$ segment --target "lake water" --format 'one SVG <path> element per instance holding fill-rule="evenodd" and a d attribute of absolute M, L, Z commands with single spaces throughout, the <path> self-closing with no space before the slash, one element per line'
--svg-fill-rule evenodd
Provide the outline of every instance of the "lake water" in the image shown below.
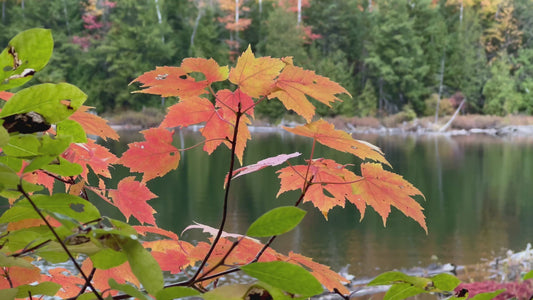
<path fill-rule="evenodd" d="M 429 231 L 428 236 L 419 225 L 394 208 L 385 228 L 381 219 L 370 207 L 361 223 L 359 213 L 351 203 L 344 210 L 338 207 L 330 211 L 328 222 L 309 202 L 302 206 L 309 213 L 298 227 L 275 241 L 272 247 L 285 254 L 291 250 L 313 258 L 337 270 L 350 263 L 349 272 L 357 277 L 370 276 L 396 268 L 426 266 L 433 262 L 432 256 L 436 256 L 439 262 L 459 265 L 474 264 L 504 253 L 508 248 L 517 251 L 524 249 L 533 236 L 533 139 L 505 139 L 480 135 L 451 137 L 433 136 L 368 136 L 356 136 L 380 147 L 393 167 L 393 171 L 403 176 L 423 192 L 427 200 L 418 199 L 424 208 Z M 215 227 L 219 225 L 223 194 L 223 179 L 228 169 L 227 148 L 219 149 L 211 157 L 197 147 L 184 153 L 179 168 L 163 178 L 154 179 L 147 184 L 160 198 L 148 201 L 157 211 L 156 219 L 160 227 L 179 233 L 194 221 Z M 230 198 L 230 210 L 226 231 L 244 233 L 255 219 L 270 209 L 282 205 L 293 205 L 299 193 L 287 193 L 276 199 L 279 183 L 273 167 L 235 179 Z M 270 133 L 255 133 L 245 152 L 244 163 L 251 164 L 268 157 L 283 153 L 302 152 L 302 157 L 309 157 L 311 140 L 283 132 Z M 342 164 L 352 163 L 357 165 L 360 161 L 352 156 L 319 146 L 314 157 L 329 157 Z M 189 147 L 202 140 L 198 132 L 183 131 L 176 134 L 176 143 Z M 120 143 L 107 143 L 117 153 L 122 153 L 127 148 L 126 143 L 141 139 L 140 135 L 123 133 Z M 203 237 L 190 230 L 179 237 L 192 242 Z M 120 176 L 127 176 L 126 170 L 120 168 L 115 171 Z M 110 214 L 118 216 L 117 211 L 110 210 Z"/>

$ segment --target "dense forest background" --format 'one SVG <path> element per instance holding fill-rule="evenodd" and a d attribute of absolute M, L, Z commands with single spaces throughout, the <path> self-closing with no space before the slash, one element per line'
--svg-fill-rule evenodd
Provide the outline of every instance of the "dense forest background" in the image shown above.
<path fill-rule="evenodd" d="M 175 99 L 160 99 L 154 96 L 130 93 L 139 87 L 127 85 L 137 76 L 158 66 L 179 65 L 184 57 L 212 57 L 221 64 L 232 64 L 239 53 L 250 44 L 256 55 L 277 57 L 294 56 L 294 64 L 310 69 L 343 85 L 353 97 L 335 105 L 333 112 L 318 104 L 318 112 L 323 115 L 376 116 L 402 112 L 418 116 L 433 115 L 438 101 L 441 114 L 450 113 L 465 99 L 464 112 L 498 115 L 517 114 L 533 114 L 533 0 L 232 0 L 2 0 L 1 6 L 0 38 L 3 46 L 17 33 L 28 28 L 43 27 L 52 29 L 56 46 L 50 67 L 37 77 L 37 81 L 48 82 L 66 81 L 78 86 L 90 95 L 88 102 L 100 112 L 106 112 L 172 104 Z M 273 99 L 257 109 L 264 115 L 274 118 L 279 117 L 281 104 Z"/>

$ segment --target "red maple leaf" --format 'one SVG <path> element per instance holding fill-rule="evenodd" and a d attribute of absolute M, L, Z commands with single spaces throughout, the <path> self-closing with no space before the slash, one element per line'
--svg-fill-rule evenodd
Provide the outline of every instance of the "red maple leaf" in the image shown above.
<path fill-rule="evenodd" d="M 389 165 L 387 161 L 383 156 L 383 154 L 379 148 L 367 142 L 354 139 L 351 135 L 344 131 L 340 130 L 335 130 L 334 125 L 322 119 L 302 126 L 298 126 L 293 128 L 283 127 L 285 130 L 298 135 L 310 137 L 316 141 L 324 145 L 337 150 L 350 153 L 362 159 L 369 159 Z"/>
<path fill-rule="evenodd" d="M 397 174 L 384 170 L 380 164 L 372 163 L 365 163 L 361 165 L 362 180 L 352 183 L 353 192 L 354 196 L 349 198 L 348 201 L 361 203 L 361 200 L 375 209 L 382 218 L 385 226 L 386 220 L 390 212 L 390 207 L 394 206 L 406 215 L 418 222 L 423 229 L 428 232 L 422 206 L 411 197 L 418 195 L 423 196 L 423 194 L 415 187 L 401 176 Z"/>
<path fill-rule="evenodd" d="M 146 141 L 142 142 L 135 142 L 128 145 L 129 149 L 124 153 L 118 162 L 129 168 L 134 172 L 139 172 L 143 173 L 143 181 L 146 182 L 156 177 L 160 177 L 177 168 L 179 163 L 180 157 L 179 150 L 172 145 L 173 137 L 173 132 L 162 128 L 152 128 L 147 130 L 142 131 Z"/>
<path fill-rule="evenodd" d="M 141 93 L 146 93 L 160 95 L 163 97 L 175 96 L 182 97 L 192 97 L 207 93 L 206 89 L 212 82 L 225 80 L 228 76 L 228 67 L 220 67 L 213 59 L 193 58 L 188 58 L 183 61 L 181 67 L 158 67 L 154 70 L 145 73 L 131 82 L 141 82 L 146 89 L 136 92 Z M 202 73 L 206 79 L 198 81 L 188 74 L 196 72 Z"/>
<path fill-rule="evenodd" d="M 76 121 L 82 126 L 86 133 L 98 136 L 104 139 L 110 138 L 114 140 L 118 140 L 119 136 L 117 132 L 108 125 L 106 120 L 100 117 L 95 114 L 87 112 L 91 107 L 86 106 L 82 106 L 68 118 L 75 121 Z"/>
<path fill-rule="evenodd" d="M 125 178 L 120 181 L 116 190 L 110 190 L 109 195 L 112 199 L 114 204 L 123 214 L 126 218 L 127 221 L 132 214 L 140 222 L 155 225 L 155 219 L 153 215 L 156 211 L 151 206 L 147 204 L 147 201 L 157 197 L 158 196 L 154 194 L 146 187 L 145 183 L 136 181 L 134 177 L 130 176 Z"/>
<path fill-rule="evenodd" d="M 93 170 L 95 174 L 109 178 L 111 178 L 109 167 L 117 162 L 119 159 L 106 148 L 95 143 L 94 140 L 88 139 L 88 142 L 83 144 L 76 143 L 69 146 L 69 147 L 62 155 L 65 159 L 71 162 L 80 164 L 83 169 L 81 176 L 87 181 L 88 165 Z"/>
<path fill-rule="evenodd" d="M 215 104 L 212 104 L 208 99 L 197 97 L 184 98 L 178 103 L 170 107 L 167 115 L 163 121 L 160 127 L 184 127 L 196 124 L 204 123 L 206 125 L 200 130 L 205 139 L 204 151 L 210 154 L 222 144 L 225 144 L 230 150 L 237 118 L 237 114 L 241 114 L 238 131 L 236 150 L 237 157 L 242 161 L 243 152 L 246 146 L 247 140 L 251 138 L 248 126 L 250 122 L 249 118 L 244 114 L 245 109 L 248 115 L 253 115 L 253 101 L 248 95 L 244 94 L 241 90 L 237 89 L 236 91 L 222 90 L 217 93 Z"/>

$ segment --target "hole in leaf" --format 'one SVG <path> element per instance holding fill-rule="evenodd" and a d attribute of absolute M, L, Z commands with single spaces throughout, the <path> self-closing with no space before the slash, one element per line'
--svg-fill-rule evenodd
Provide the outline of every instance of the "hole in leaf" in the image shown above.
<path fill-rule="evenodd" d="M 74 109 L 71 105 L 71 100 L 69 99 L 64 99 L 66 100 L 61 100 L 61 103 L 66 106 L 68 110 L 72 110 Z"/>
<path fill-rule="evenodd" d="M 185 79 L 183 80 L 187 79 L 187 75 L 182 75 L 178 77 L 181 79 Z"/>
<path fill-rule="evenodd" d="M 332 198 L 335 198 L 327 189 L 323 189 L 323 191 L 324 195 Z"/>
<path fill-rule="evenodd" d="M 268 291 L 262 288 L 254 287 L 252 287 L 247 293 L 245 299 L 248 300 L 269 300 L 273 299 L 273 298 Z"/>
<path fill-rule="evenodd" d="M 26 133 L 32 133 L 44 131 L 48 130 L 52 126 L 48 123 L 47 123 L 43 116 L 36 112 L 30 111 L 30 112 L 12 115 L 2 118 L 4 121 L 3 126 L 9 133 L 13 132 Z"/>
<path fill-rule="evenodd" d="M 73 210 L 79 213 L 86 211 L 84 209 L 85 205 L 81 204 L 70 204 L 69 207 Z"/>
<path fill-rule="evenodd" d="M 193 78 L 197 81 L 201 81 L 206 80 L 206 76 L 203 73 L 199 72 L 191 72 L 193 73 L 189 73 L 189 76 Z"/>

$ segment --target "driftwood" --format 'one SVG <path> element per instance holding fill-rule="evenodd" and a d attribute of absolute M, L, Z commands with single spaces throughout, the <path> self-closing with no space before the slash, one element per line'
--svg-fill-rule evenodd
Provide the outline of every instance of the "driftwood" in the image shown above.
<path fill-rule="evenodd" d="M 439 129 L 439 132 L 442 132 L 446 130 L 452 123 L 455 118 L 462 107 L 466 100 L 466 98 L 464 98 L 456 110 L 451 118 L 444 126 Z"/>

